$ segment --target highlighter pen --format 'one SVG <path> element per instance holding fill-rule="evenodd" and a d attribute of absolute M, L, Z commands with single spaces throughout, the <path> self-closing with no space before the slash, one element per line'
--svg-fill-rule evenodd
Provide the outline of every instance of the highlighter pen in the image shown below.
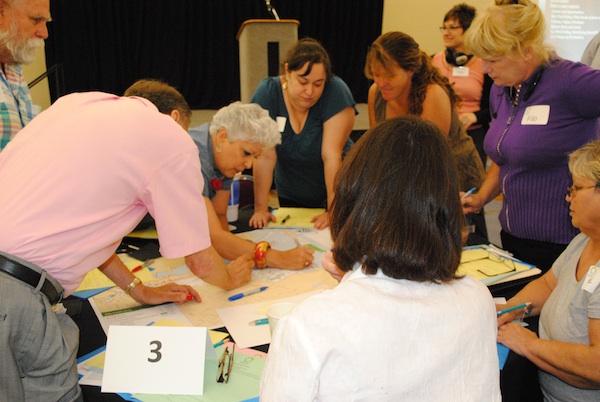
<path fill-rule="evenodd" d="M 532 302 L 526 302 L 528 303 L 523 303 L 512 307 L 497 311 L 497 316 L 499 316 L 506 313 L 522 308 L 524 308 L 528 307 L 531 303 Z"/>
<path fill-rule="evenodd" d="M 237 300 L 246 296 L 247 296 L 264 291 L 268 288 L 268 286 L 264 286 L 259 288 L 245 292 L 233 295 L 228 298 L 229 301 L 232 301 Z"/>
<path fill-rule="evenodd" d="M 285 224 L 288 219 L 290 219 L 290 215 L 287 215 L 286 217 L 282 219 L 281 224 Z"/>
<path fill-rule="evenodd" d="M 265 325 L 269 323 L 269 322 L 268 318 L 261 318 L 263 319 L 259 319 L 252 321 L 249 322 L 248 325 L 253 326 Z"/>
<path fill-rule="evenodd" d="M 473 187 L 464 194 L 463 195 L 461 198 L 465 198 L 471 195 L 475 192 L 476 188 L 477 187 Z"/>
<path fill-rule="evenodd" d="M 214 347 L 215 348 L 216 348 L 223 345 L 226 342 L 228 342 L 232 339 L 229 337 L 227 337 L 213 345 Z"/>

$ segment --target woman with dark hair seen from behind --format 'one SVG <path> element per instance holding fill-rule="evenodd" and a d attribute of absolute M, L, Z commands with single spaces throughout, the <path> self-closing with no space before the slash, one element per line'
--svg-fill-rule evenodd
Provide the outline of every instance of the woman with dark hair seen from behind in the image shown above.
<path fill-rule="evenodd" d="M 431 62 L 431 58 L 423 52 L 412 37 L 402 32 L 389 32 L 377 38 L 372 45 L 368 54 L 365 69 L 366 77 L 375 80 L 369 91 L 368 100 L 369 119 L 371 127 L 380 122 L 393 117 L 408 115 L 417 115 L 436 124 L 447 138 L 458 169 L 459 190 L 465 192 L 473 188 L 479 188 L 485 176 L 483 165 L 472 140 L 467 134 L 459 118 L 457 110 L 458 98 L 449 82 Z M 468 244 L 487 244 L 488 238 L 483 214 L 473 214 L 467 218 L 475 227 L 475 233 L 469 234 Z"/>
<path fill-rule="evenodd" d="M 260 83 L 251 100 L 266 109 L 277 123 L 282 136 L 282 143 L 273 150 L 266 151 L 254 165 L 255 212 L 250 221 L 250 225 L 261 229 L 276 218 L 268 211 L 268 195 L 274 178 L 280 205 L 287 207 L 329 208 L 334 196 L 334 178 L 342 163 L 342 157 L 354 143 L 350 138 L 356 113 L 355 102 L 349 89 L 342 79 L 333 75 L 328 54 L 317 40 L 306 38 L 297 42 L 288 52 L 280 76 L 267 78 Z M 329 225 L 328 212 L 313 217 L 314 227 L 321 230 Z"/>
<path fill-rule="evenodd" d="M 559 58 L 545 43 L 546 24 L 541 9 L 530 0 L 499 0 L 478 15 L 465 35 L 465 46 L 474 54 L 483 59 L 484 70 L 494 81 L 490 98 L 492 121 L 484 142 L 486 152 L 493 162 L 488 170 L 486 179 L 478 192 L 462 200 L 465 213 L 478 211 L 486 204 L 502 193 L 502 208 L 500 214 L 502 247 L 520 259 L 547 271 L 578 232 L 571 224 L 568 214 L 568 205 L 564 198 L 564 189 L 572 182 L 567 167 L 567 155 L 590 141 L 598 138 L 600 110 L 600 72 L 582 64 Z"/>
<path fill-rule="evenodd" d="M 406 116 L 385 121 L 366 132 L 343 162 L 331 211 L 331 231 L 334 242 L 333 253 L 327 253 L 345 274 L 337 287 L 306 299 L 279 321 L 275 329 L 261 383 L 260 401 L 280 401 L 347 400 L 351 394 L 353 400 L 422 401 L 500 401 L 498 359 L 496 347 L 496 314 L 490 293 L 482 283 L 472 277 L 456 277 L 462 248 L 461 232 L 464 222 L 459 200 L 455 164 L 446 140 L 435 125 L 418 117 Z"/>
<path fill-rule="evenodd" d="M 489 96 L 492 80 L 484 73 L 481 59 L 468 53 L 464 45 L 464 37 L 476 14 L 476 9 L 462 2 L 449 10 L 444 17 L 443 24 L 439 29 L 442 33 L 445 50 L 433 55 L 432 64 L 440 69 L 441 74 L 446 76 L 461 101 L 457 107 L 460 120 L 469 135 L 473 140 L 484 166 L 487 158 L 483 146 L 483 141 L 488 128 L 490 119 L 489 104 Z"/>

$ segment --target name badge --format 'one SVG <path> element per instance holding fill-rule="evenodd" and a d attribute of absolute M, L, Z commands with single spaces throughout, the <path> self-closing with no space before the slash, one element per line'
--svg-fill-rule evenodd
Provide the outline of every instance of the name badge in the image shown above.
<path fill-rule="evenodd" d="M 457 67 L 453 67 L 452 72 L 452 76 L 455 77 L 468 77 L 469 75 L 469 67 L 459 66 Z"/>
<path fill-rule="evenodd" d="M 527 107 L 524 113 L 521 123 L 523 125 L 546 125 L 549 119 L 550 107 L 549 105 L 536 105 Z"/>
<path fill-rule="evenodd" d="M 281 133 L 284 131 L 287 119 L 283 116 L 278 116 L 276 117 L 276 121 L 278 128 L 279 132 Z"/>
<path fill-rule="evenodd" d="M 600 283 L 600 268 L 595 266 L 591 266 L 588 271 L 583 281 L 582 285 L 582 289 L 589 293 L 593 293 Z"/>

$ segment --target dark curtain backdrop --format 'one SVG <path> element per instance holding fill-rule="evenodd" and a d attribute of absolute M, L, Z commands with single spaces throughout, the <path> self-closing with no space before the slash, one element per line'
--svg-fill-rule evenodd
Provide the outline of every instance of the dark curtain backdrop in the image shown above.
<path fill-rule="evenodd" d="M 94 90 L 120 94 L 138 78 L 160 78 L 179 89 L 194 109 L 217 109 L 240 98 L 239 79 L 239 51 L 236 36 L 240 26 L 247 19 L 270 18 L 263 0 L 51 0 L 52 21 L 49 25 L 49 38 L 46 42 L 46 55 L 48 68 L 61 62 L 63 66 L 66 93 Z M 271 0 L 281 19 L 296 19 L 300 21 L 298 38 L 310 36 L 321 41 L 330 54 L 334 72 L 347 82 L 357 102 L 366 102 L 369 83 L 362 72 L 368 46 L 381 32 L 383 0 Z M 52 100 L 58 96 L 51 88 Z"/>

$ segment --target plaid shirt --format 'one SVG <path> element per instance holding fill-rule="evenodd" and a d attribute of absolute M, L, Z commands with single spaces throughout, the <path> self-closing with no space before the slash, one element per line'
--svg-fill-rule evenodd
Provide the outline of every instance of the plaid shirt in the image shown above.
<path fill-rule="evenodd" d="M 22 67 L 18 65 L 4 65 L 4 69 L 0 69 L 0 122 L 2 131 L 0 134 L 0 150 L 2 150 L 8 143 L 38 112 L 39 108 L 32 104 L 31 95 L 28 86 L 22 73 Z"/>

